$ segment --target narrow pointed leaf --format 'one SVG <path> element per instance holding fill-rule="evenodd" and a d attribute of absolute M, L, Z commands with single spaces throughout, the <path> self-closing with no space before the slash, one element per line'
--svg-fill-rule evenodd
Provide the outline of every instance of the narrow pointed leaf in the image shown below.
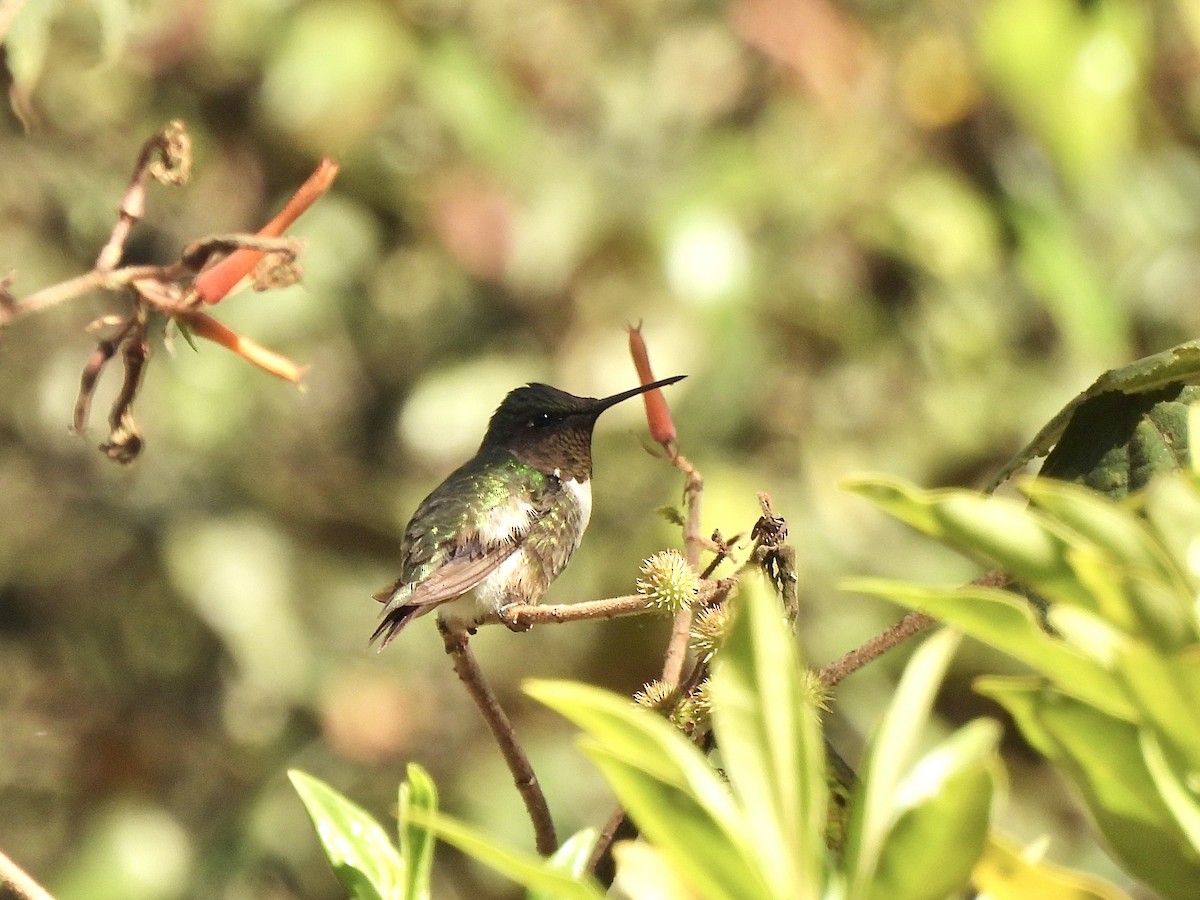
<path fill-rule="evenodd" d="M 584 750 L 596 763 L 646 838 L 656 845 L 684 880 L 705 897 L 718 898 L 772 893 L 763 877 L 744 820 L 728 788 L 701 752 L 666 720 L 618 695 L 590 686 L 558 682 L 536 681 L 526 683 L 526 692 L 574 722 L 591 737 Z"/>
<path fill-rule="evenodd" d="M 399 836 L 401 857 L 405 861 L 404 900 L 424 900 L 431 895 L 431 873 L 436 840 L 428 826 L 413 821 L 413 810 L 421 810 L 426 817 L 436 812 L 438 803 L 436 787 L 432 779 L 423 768 L 415 764 L 410 764 L 407 769 L 407 780 L 401 784 L 399 799 Z"/>
<path fill-rule="evenodd" d="M 895 817 L 895 792 L 913 757 L 938 688 L 961 638 L 957 633 L 944 629 L 925 641 L 914 654 L 870 743 L 853 801 L 847 852 L 848 898 L 868 897 L 886 839 Z"/>
<path fill-rule="evenodd" d="M 597 843 L 598 833 L 593 829 L 585 829 L 574 834 L 561 844 L 559 848 L 545 863 L 548 867 L 579 880 L 583 880 L 587 875 L 587 867 Z M 557 895 L 534 888 L 527 893 L 527 900 L 558 900 Z"/>
<path fill-rule="evenodd" d="M 588 877 L 579 877 L 561 870 L 542 858 L 503 847 L 490 837 L 440 812 L 413 809 L 413 821 L 426 826 L 442 840 L 531 891 L 558 900 L 598 900 L 604 895 L 598 885 Z"/>
<path fill-rule="evenodd" d="M 1165 585 L 1181 589 L 1185 588 L 1179 571 L 1142 518 L 1126 505 L 1115 503 L 1092 490 L 1077 485 L 1050 479 L 1027 479 L 1020 488 L 1037 506 L 1105 552 L 1108 557 L 1127 571 L 1136 571 L 1157 579 Z"/>
<path fill-rule="evenodd" d="M 908 773 L 898 787 L 895 800 L 905 807 L 888 833 L 869 892 L 872 900 L 941 900 L 966 886 L 986 844 L 997 769 L 996 747 L 1001 733 L 997 722 L 980 718 L 963 727 L 929 753 Z"/>
<path fill-rule="evenodd" d="M 288 775 L 312 819 L 321 843 L 337 877 L 353 900 L 389 900 L 397 894 L 405 877 L 403 861 L 385 831 L 371 815 L 322 781 L 299 770 L 289 770 Z"/>
<path fill-rule="evenodd" d="M 858 478 L 843 483 L 847 489 L 869 500 L 891 515 L 988 566 L 997 567 L 1050 599 L 1090 608 L 1095 606 L 1094 598 L 1080 585 L 1071 558 L 1086 549 L 1078 538 L 1043 515 L 1007 498 L 985 496 L 971 491 L 952 489 L 924 491 L 899 480 L 883 478 Z"/>
<path fill-rule="evenodd" d="M 662 780 L 605 747 L 584 743 L 584 751 L 601 771 L 642 833 L 664 856 L 681 879 L 705 900 L 738 900 L 745 897 L 770 897 L 775 893 L 758 866 L 756 856 L 744 828 L 733 828 L 698 801 L 694 793 Z"/>
<path fill-rule="evenodd" d="M 1090 647 L 1050 636 L 1037 622 L 1025 600 L 1005 591 L 971 586 L 948 588 L 929 587 L 885 580 L 859 578 L 843 582 L 842 589 L 874 595 L 925 613 L 1011 656 L 1051 679 L 1063 690 L 1099 707 L 1114 715 L 1132 720 L 1137 715 L 1123 684 L 1098 659 L 1089 657 L 1084 648 Z"/>
<path fill-rule="evenodd" d="M 1200 805 L 1194 789 L 1189 789 L 1184 781 L 1196 781 L 1198 773 L 1193 770 L 1181 776 L 1172 763 L 1154 732 L 1144 728 L 1141 733 L 1143 758 L 1164 802 L 1193 849 L 1200 852 Z"/>
<path fill-rule="evenodd" d="M 990 678 L 977 681 L 976 689 L 1000 702 L 1015 718 L 1025 737 L 1068 776 L 1080 793 L 1099 828 L 1126 869 L 1167 898 L 1192 898 L 1200 878 L 1200 854 L 1192 847 L 1163 798 L 1145 762 L 1138 725 L 1110 717 L 1092 707 L 1043 685 L 1011 679 Z"/>
<path fill-rule="evenodd" d="M 695 794 L 698 802 L 726 827 L 736 832 L 742 827 L 741 819 L 728 787 L 697 748 L 663 718 L 631 702 L 628 698 L 591 686 L 566 682 L 532 680 L 525 683 L 525 692 L 576 724 L 600 745 L 619 755 L 623 760 L 644 770 L 666 784 L 685 789 Z"/>
<path fill-rule="evenodd" d="M 713 723 L 725 771 L 742 806 L 753 843 L 762 858 L 776 895 L 797 898 L 821 896 L 823 888 L 824 828 L 828 804 L 825 780 L 825 749 L 815 709 L 803 694 L 794 639 L 773 593 L 767 592 L 759 579 L 742 584 L 737 617 L 716 659 L 710 689 L 713 700 Z"/>

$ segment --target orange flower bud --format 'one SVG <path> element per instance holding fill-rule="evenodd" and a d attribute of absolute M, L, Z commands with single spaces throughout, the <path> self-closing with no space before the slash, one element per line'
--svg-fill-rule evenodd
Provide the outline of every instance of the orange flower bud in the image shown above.
<path fill-rule="evenodd" d="M 676 432 L 670 412 L 661 389 L 656 389 L 642 393 L 651 437 L 665 448 L 669 453 L 673 455 L 676 436 Z M 629 347 L 641 385 L 645 385 L 655 382 L 640 324 L 636 326 L 627 326 L 629 337 Z"/>

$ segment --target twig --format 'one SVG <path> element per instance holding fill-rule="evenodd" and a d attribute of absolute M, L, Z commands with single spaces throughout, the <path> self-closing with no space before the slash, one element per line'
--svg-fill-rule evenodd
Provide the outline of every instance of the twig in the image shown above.
<path fill-rule="evenodd" d="M 839 659 L 820 669 L 817 674 L 830 689 L 846 677 L 906 640 L 925 630 L 937 622 L 933 617 L 918 611 L 911 611 L 898 622 L 874 638 L 847 653 Z"/>
<path fill-rule="evenodd" d="M 439 619 L 438 627 L 442 635 L 446 651 L 451 657 L 455 670 L 485 719 L 506 760 L 515 785 L 524 802 L 533 826 L 537 851 L 545 857 L 557 851 L 558 843 L 551 815 L 545 798 L 528 758 L 517 740 L 514 727 L 485 680 L 469 648 L 470 635 L 466 631 L 454 628 Z"/>
<path fill-rule="evenodd" d="M 536 624 L 551 623 L 557 624 L 596 619 L 609 619 L 648 612 L 647 597 L 638 594 L 603 599 L 552 605 L 523 604 L 510 606 L 490 616 L 487 621 L 499 621 L 514 631 L 524 631 Z"/>
<path fill-rule="evenodd" d="M 94 270 L 39 290 L 19 301 L 13 300 L 0 324 L 4 324 L 19 317 L 40 312 L 66 301 L 72 300 L 98 290 L 111 292 L 119 290 L 141 280 L 168 282 L 178 278 L 185 271 L 178 263 L 166 266 L 150 265 L 130 266 L 108 272 Z"/>
<path fill-rule="evenodd" d="M 906 614 L 900 621 L 869 641 L 819 670 L 818 674 L 827 687 L 833 687 L 846 677 L 910 638 L 922 632 L 938 621 L 927 614 L 914 610 Z M 972 580 L 968 585 L 1004 589 L 1012 586 L 1013 582 L 1007 574 L 994 569 Z"/>
<path fill-rule="evenodd" d="M 17 900 L 53 900 L 52 896 L 39 884 L 21 868 L 2 852 L 0 852 L 0 884 L 6 888 L 5 892 L 10 894 Z"/>
<path fill-rule="evenodd" d="M 523 631 L 537 624 L 558 624 L 590 620 L 602 620 L 653 612 L 653 607 L 648 606 L 646 595 L 635 594 L 603 599 L 551 605 L 515 605 L 488 616 L 480 623 L 501 622 L 514 631 Z M 695 602 L 708 603 L 724 597 L 736 582 L 736 578 L 727 578 L 722 580 L 702 582 Z"/>
<path fill-rule="evenodd" d="M 692 568 L 699 571 L 700 555 L 705 544 L 700 531 L 700 511 L 703 480 L 699 473 L 687 458 L 680 454 L 675 454 L 670 458 L 672 463 L 685 477 L 684 495 L 686 510 L 686 517 L 683 536 L 685 556 Z M 664 661 L 661 679 L 664 683 L 678 684 L 681 678 L 689 641 L 693 614 L 693 605 L 684 607 L 676 614 Z"/>
<path fill-rule="evenodd" d="M 710 602 L 726 595 L 736 583 L 737 578 L 727 578 L 718 582 L 702 581 L 700 591 L 695 601 L 678 612 L 673 621 L 672 632 L 665 655 L 661 679 L 664 684 L 680 686 L 690 638 L 694 609 L 698 603 Z M 700 504 L 704 480 L 689 460 L 677 451 L 673 440 L 667 445 L 668 459 L 685 476 L 684 495 L 686 514 L 683 533 L 685 557 L 694 570 L 699 571 L 700 556 L 706 544 L 700 531 L 701 510 Z M 639 830 L 628 818 L 622 805 L 617 805 L 600 834 L 587 867 L 603 885 L 610 886 L 615 876 L 615 861 L 611 851 L 616 840 L 635 838 Z M 698 684 L 702 677 L 698 670 L 707 666 L 701 659 L 687 682 Z M 708 576 L 722 558 L 720 548 L 714 564 L 704 571 Z"/>

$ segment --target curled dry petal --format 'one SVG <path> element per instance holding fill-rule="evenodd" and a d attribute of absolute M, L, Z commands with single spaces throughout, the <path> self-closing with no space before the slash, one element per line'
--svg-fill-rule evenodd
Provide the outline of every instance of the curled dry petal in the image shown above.
<path fill-rule="evenodd" d="M 215 304 L 225 297 L 243 278 L 251 272 L 267 252 L 242 247 L 196 276 L 193 285 L 195 291 L 206 304 Z M 327 157 L 322 159 L 313 173 L 297 190 L 279 213 L 256 233 L 261 237 L 280 237 L 293 222 L 330 188 L 338 172 L 338 164 Z"/>
<path fill-rule="evenodd" d="M 670 412 L 661 389 L 655 389 L 642 394 L 647 416 L 648 425 L 652 438 L 671 453 L 677 436 Z M 655 380 L 651 367 L 645 342 L 641 334 L 640 322 L 638 326 L 628 326 L 629 342 L 630 350 L 641 385 L 650 384 Z"/>
<path fill-rule="evenodd" d="M 197 336 L 210 340 L 223 346 L 272 375 L 299 385 L 305 373 L 305 369 L 289 359 L 272 351 L 236 332 L 204 313 L 185 313 L 178 317 L 181 324 Z"/>

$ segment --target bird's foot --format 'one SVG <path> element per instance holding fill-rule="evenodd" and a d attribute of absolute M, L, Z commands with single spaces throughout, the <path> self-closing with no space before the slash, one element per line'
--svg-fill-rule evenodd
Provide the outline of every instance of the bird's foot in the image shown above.
<path fill-rule="evenodd" d="M 522 613 L 526 608 L 526 604 L 514 603 L 501 607 L 498 611 L 500 621 L 510 630 L 518 633 L 527 631 L 533 626 L 527 621 L 523 620 Z"/>

